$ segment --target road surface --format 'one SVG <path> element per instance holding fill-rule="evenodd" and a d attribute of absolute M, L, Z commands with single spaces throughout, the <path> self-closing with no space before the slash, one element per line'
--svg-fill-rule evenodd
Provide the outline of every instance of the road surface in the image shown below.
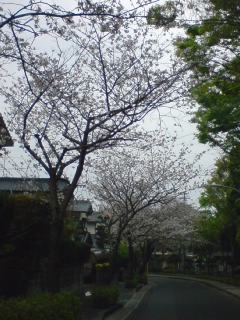
<path fill-rule="evenodd" d="M 204 284 L 188 280 L 173 279 L 165 278 L 158 278 L 156 284 L 146 295 L 136 310 L 131 315 L 127 320 L 240 320 L 240 300 L 227 294 Z"/>

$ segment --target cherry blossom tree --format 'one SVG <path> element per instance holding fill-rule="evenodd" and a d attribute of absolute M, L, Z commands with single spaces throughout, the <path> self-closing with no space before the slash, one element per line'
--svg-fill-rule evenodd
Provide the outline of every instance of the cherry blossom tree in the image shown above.
<path fill-rule="evenodd" d="M 160 209 L 161 213 L 156 217 L 160 219 L 161 227 L 161 231 L 163 238 L 168 239 L 176 239 L 181 237 L 185 239 L 192 235 L 196 230 L 196 221 L 199 217 L 199 213 L 197 209 L 196 209 L 191 205 L 181 200 L 175 200 L 167 205 Z"/>
<path fill-rule="evenodd" d="M 147 26 L 138 26 L 130 32 L 128 24 L 124 24 L 116 30 L 113 25 L 106 24 L 94 18 L 90 18 L 73 27 L 56 29 L 61 33 L 61 38 L 56 39 L 57 47 L 51 52 L 45 52 L 36 47 L 27 45 L 25 50 L 20 50 L 22 57 L 22 71 L 20 76 L 9 84 L 2 86 L 1 93 L 5 96 L 9 111 L 8 115 L 11 123 L 10 129 L 15 130 L 21 144 L 27 153 L 34 159 L 37 166 L 46 172 L 50 180 L 49 189 L 51 212 L 51 234 L 49 248 L 49 264 L 48 268 L 49 282 L 49 290 L 56 290 L 58 286 L 58 267 L 59 245 L 62 237 L 63 221 L 67 207 L 82 176 L 86 158 L 92 153 L 99 149 L 109 148 L 136 138 L 138 132 L 130 130 L 151 111 L 158 108 L 165 107 L 178 99 L 181 92 L 180 82 L 183 70 L 176 61 L 170 68 L 164 64 L 165 47 L 157 42 L 157 38 L 150 34 Z M 74 170 L 62 199 L 58 195 L 58 181 L 67 175 L 69 166 Z M 28 62 L 24 63 L 26 56 Z"/>
<path fill-rule="evenodd" d="M 49 1 L 47 2 L 39 0 L 25 0 L 18 2 L 11 1 L 10 3 L 0 1 L 1 8 L 0 21 L 0 29 L 13 24 L 21 31 L 26 31 L 37 35 L 37 31 L 36 31 L 40 24 L 40 17 L 56 19 L 62 19 L 68 21 L 75 17 L 100 17 L 103 19 L 130 19 L 146 17 L 141 10 L 146 8 L 153 3 L 159 2 L 159 0 L 141 0 L 135 1 L 135 4 L 130 3 L 130 7 L 124 8 L 122 1 L 104 0 L 100 1 L 86 0 L 80 0 L 72 1 L 72 7 L 56 4 L 60 2 Z"/>
<path fill-rule="evenodd" d="M 133 147 L 120 151 L 111 151 L 108 156 L 105 153 L 96 171 L 96 181 L 92 187 L 99 200 L 105 203 L 110 214 L 109 225 L 110 232 L 112 231 L 114 244 L 112 249 L 113 263 L 113 269 L 117 255 L 120 241 L 125 233 L 127 239 L 133 241 L 129 234 L 144 235 L 151 233 L 154 235 L 154 224 L 158 222 L 155 226 L 157 226 L 156 233 L 162 233 L 163 227 L 166 229 L 172 227 L 176 234 L 175 228 L 177 223 L 177 218 L 184 220 L 181 215 L 172 214 L 167 215 L 159 209 L 159 215 L 156 214 L 156 208 L 167 207 L 169 213 L 171 203 L 181 196 L 185 194 L 186 190 L 194 188 L 195 180 L 199 173 L 195 158 L 192 163 L 187 160 L 188 150 L 183 146 L 177 154 L 175 146 L 175 141 L 167 138 L 160 138 L 155 134 L 147 139 L 143 139 L 143 142 L 138 141 L 137 147 Z M 161 220 L 164 216 L 164 226 Z M 151 208 L 154 208 L 153 215 Z M 151 240 L 156 240 L 154 236 Z"/>
<path fill-rule="evenodd" d="M 163 221 L 161 228 L 161 233 L 162 237 L 159 239 L 158 246 L 163 252 L 166 247 L 178 254 L 178 266 L 179 270 L 184 271 L 185 267 L 185 260 L 187 251 L 191 248 L 191 251 L 195 245 L 199 242 L 199 238 L 197 230 L 197 221 L 199 220 L 200 214 L 199 210 L 198 210 L 184 201 L 175 201 L 170 204 L 161 210 L 161 215 L 168 218 Z"/>
<path fill-rule="evenodd" d="M 117 30 L 119 26 L 125 21 L 131 24 L 137 19 L 142 20 L 146 20 L 146 11 L 150 4 L 158 1 L 154 0 L 139 0 L 129 3 L 126 9 L 123 0 L 104 0 L 100 1 L 94 0 L 72 0 L 68 1 L 54 0 L 45 1 L 37 0 L 21 0 L 19 1 L 0 1 L 0 66 L 1 76 L 7 76 L 9 64 L 15 64 L 15 68 L 19 68 L 23 72 L 26 65 L 32 62 L 28 60 L 28 54 L 31 50 L 33 43 L 37 46 L 42 42 L 47 43 L 46 39 L 51 42 L 60 38 L 65 30 L 92 18 L 100 21 L 105 24 L 105 29 L 113 28 Z"/>
<path fill-rule="evenodd" d="M 124 239 L 128 242 L 129 252 L 129 267 L 130 275 L 132 275 L 134 271 L 138 270 L 141 275 L 146 272 L 147 265 L 153 253 L 157 248 L 161 248 L 174 242 L 176 247 L 176 241 L 178 244 L 177 250 L 182 249 L 183 248 L 178 246 L 189 241 L 196 235 L 196 222 L 199 217 L 198 211 L 190 205 L 180 200 L 176 199 L 165 205 L 158 204 L 153 207 L 149 207 L 137 214 L 129 223 L 123 234 Z"/>
<path fill-rule="evenodd" d="M 136 215 L 133 218 L 128 224 L 122 235 L 123 239 L 127 242 L 128 246 L 128 275 L 130 279 L 131 279 L 137 271 L 140 275 L 145 273 L 147 264 L 150 259 L 153 252 L 160 236 L 161 225 L 159 222 L 158 212 L 155 207 L 148 207 L 141 211 Z"/>

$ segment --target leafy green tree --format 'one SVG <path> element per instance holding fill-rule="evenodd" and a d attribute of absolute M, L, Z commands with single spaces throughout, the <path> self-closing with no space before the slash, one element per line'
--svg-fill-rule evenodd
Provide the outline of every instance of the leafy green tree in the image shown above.
<path fill-rule="evenodd" d="M 47 202 L 40 197 L 20 194 L 16 195 L 0 194 L 0 230 L 1 234 L 0 239 L 0 245 L 2 256 L 5 254 L 4 247 L 12 247 L 14 253 L 21 249 L 22 250 L 31 250 L 31 247 L 37 245 L 38 254 L 42 254 L 43 250 L 45 252 L 47 251 L 43 247 L 43 241 L 47 241 L 47 237 L 48 231 L 47 227 L 49 223 L 49 206 Z M 24 242 L 31 240 L 28 244 Z M 32 248 L 34 252 L 36 248 Z"/>
<path fill-rule="evenodd" d="M 209 0 L 207 3 L 207 15 L 200 23 L 191 25 L 187 27 L 187 38 L 177 40 L 178 54 L 183 58 L 188 65 L 191 71 L 191 77 L 189 83 L 192 96 L 198 104 L 198 109 L 193 120 L 197 123 L 199 132 L 198 137 L 201 142 L 219 146 L 228 153 L 234 146 L 239 143 L 240 135 L 239 125 L 240 117 L 240 110 L 239 106 L 240 96 L 240 59 L 239 24 L 240 20 L 239 11 L 239 0 L 226 1 L 220 0 Z"/>
<path fill-rule="evenodd" d="M 40 271 L 41 262 L 47 255 L 48 246 L 47 246 L 49 234 L 48 232 L 49 228 L 49 205 L 43 199 L 21 194 L 15 195 L 1 194 L 0 197 L 0 284 L 1 282 L 0 294 L 9 296 L 23 293 L 27 290 L 31 280 L 35 277 L 33 276 Z"/>
<path fill-rule="evenodd" d="M 205 215 L 200 220 L 198 226 L 198 230 L 201 237 L 207 241 L 213 251 L 215 248 L 220 249 L 223 251 L 227 251 L 232 253 L 232 262 L 234 266 L 239 261 L 240 243 L 240 191 L 237 187 L 237 182 L 240 176 L 236 167 L 236 159 L 234 153 L 227 155 L 216 162 L 216 169 L 204 191 L 200 199 L 200 204 L 205 213 Z"/>
<path fill-rule="evenodd" d="M 157 5 L 152 7 L 149 11 L 147 19 L 148 23 L 160 27 L 167 27 L 178 26 L 185 27 L 186 31 L 186 37 L 177 39 L 176 44 L 178 55 L 184 60 L 190 71 L 187 84 L 191 95 L 194 98 L 192 103 L 197 102 L 197 109 L 193 121 L 197 123 L 199 140 L 204 143 L 209 143 L 214 146 L 219 146 L 226 152 L 230 152 L 234 146 L 239 144 L 240 138 L 240 110 L 239 106 L 240 96 L 240 54 L 239 29 L 240 17 L 239 0 L 233 0 L 228 1 L 220 0 L 198 1 L 197 5 L 194 1 L 182 0 L 178 2 L 174 1 L 168 1 L 163 5 Z M 186 5 L 190 11 L 190 6 L 195 15 L 193 19 L 184 19 L 182 13 L 182 8 Z"/>
<path fill-rule="evenodd" d="M 215 171 L 200 200 L 200 204 L 207 212 L 207 216 L 202 220 L 200 229 L 204 237 L 210 241 L 218 241 L 221 248 L 232 251 L 233 263 L 239 259 L 240 217 L 240 167 L 239 163 L 240 149 L 240 75 L 240 55 L 239 28 L 240 16 L 239 1 L 208 0 L 205 4 L 205 12 L 199 13 L 200 20 L 187 26 L 186 31 L 187 37 L 176 40 L 177 51 L 188 66 L 190 71 L 188 83 L 190 93 L 197 106 L 193 121 L 197 123 L 199 142 L 208 143 L 213 146 L 219 146 L 223 151 L 223 158 L 217 162 Z"/>
<path fill-rule="evenodd" d="M 147 21 L 149 25 L 154 25 L 157 27 L 166 27 L 164 28 L 174 27 L 176 24 L 176 20 L 178 9 L 175 2 L 173 1 L 166 1 L 165 3 L 161 5 L 157 4 L 158 5 L 153 6 L 149 9 L 147 17 Z"/>
<path fill-rule="evenodd" d="M 118 253 L 118 264 L 120 267 L 125 266 L 126 266 L 127 263 L 129 258 L 129 250 L 127 244 L 123 241 L 121 241 L 119 246 Z"/>
<path fill-rule="evenodd" d="M 193 120 L 197 125 L 199 142 L 208 143 L 213 146 L 218 146 L 224 151 L 223 158 L 216 165 L 216 170 L 204 192 L 200 201 L 202 208 L 206 211 L 206 215 L 199 223 L 199 233 L 210 243 L 217 243 L 228 251 L 231 247 L 233 259 L 237 259 L 239 255 L 240 223 L 240 167 L 239 163 L 240 151 L 240 49 L 239 34 L 240 13 L 239 0 L 226 1 L 222 0 L 195 1 L 182 0 L 180 3 L 195 11 L 195 20 L 178 20 L 182 13 L 180 7 L 175 1 L 168 2 L 166 6 L 156 6 L 150 9 L 148 17 L 148 23 L 158 26 L 164 26 L 164 20 L 169 26 L 180 25 L 186 29 L 186 37 L 177 39 L 176 46 L 178 55 L 184 60 L 189 69 L 186 84 L 192 99 L 191 103 L 196 105 L 197 111 L 195 111 Z M 172 21 L 164 19 L 166 15 L 172 19 Z M 193 7 L 188 6 L 193 3 Z"/>

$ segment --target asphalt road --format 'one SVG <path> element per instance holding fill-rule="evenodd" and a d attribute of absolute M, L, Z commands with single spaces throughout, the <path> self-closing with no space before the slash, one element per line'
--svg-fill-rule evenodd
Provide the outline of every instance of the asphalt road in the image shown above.
<path fill-rule="evenodd" d="M 240 320 L 240 300 L 223 292 L 200 283 L 188 280 L 170 279 L 166 278 L 164 279 L 158 279 L 156 284 L 146 295 L 138 307 L 128 319 L 129 320 Z"/>

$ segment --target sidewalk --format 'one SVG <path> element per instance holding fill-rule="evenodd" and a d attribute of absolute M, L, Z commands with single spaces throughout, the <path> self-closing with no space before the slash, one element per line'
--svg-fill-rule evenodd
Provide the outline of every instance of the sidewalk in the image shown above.
<path fill-rule="evenodd" d="M 117 305 L 107 309 L 90 308 L 85 311 L 84 314 L 84 320 L 100 320 L 105 319 L 110 320 L 112 316 L 113 313 L 114 315 L 114 320 L 117 319 L 122 320 L 126 317 L 120 316 L 120 318 L 116 318 L 117 314 L 122 314 L 124 315 L 127 310 L 130 310 L 130 314 L 135 308 L 133 307 L 138 305 L 138 304 L 141 300 L 141 296 L 145 291 L 145 287 L 149 287 L 147 285 L 137 292 L 135 289 L 126 289 L 124 283 L 121 283 L 117 285 L 119 285 L 120 293 L 119 300 Z"/>
<path fill-rule="evenodd" d="M 123 307 L 117 311 L 105 318 L 105 319 L 110 320 L 123 320 L 127 319 L 132 312 L 137 308 L 139 304 L 142 300 L 145 295 L 152 287 L 152 286 L 153 285 L 149 284 L 144 286 L 138 291 L 133 293 L 129 300 L 128 298 L 127 300 L 123 298 L 120 302 L 123 303 Z"/>

